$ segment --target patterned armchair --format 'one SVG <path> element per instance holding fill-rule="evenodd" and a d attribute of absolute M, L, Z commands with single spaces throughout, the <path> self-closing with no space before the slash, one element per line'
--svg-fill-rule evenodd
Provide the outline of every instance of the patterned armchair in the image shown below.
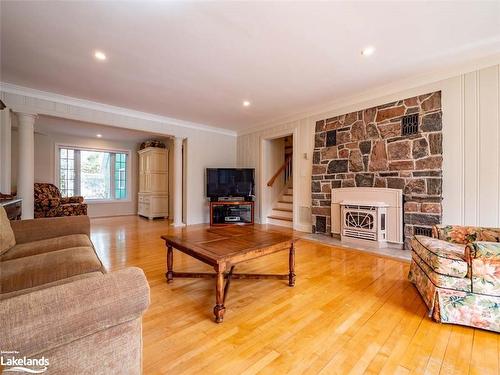
<path fill-rule="evenodd" d="M 439 322 L 465 325 L 500 332 L 500 229 L 488 228 L 444 225 L 434 226 L 432 238 L 418 235 L 412 239 L 412 258 L 409 276 L 410 281 L 414 283 L 429 309 L 429 315 Z"/>
<path fill-rule="evenodd" d="M 35 183 L 34 190 L 34 214 L 35 218 L 49 217 L 72 216 L 87 215 L 87 204 L 83 203 L 84 198 L 80 196 L 68 197 L 61 197 L 60 191 L 55 185 L 48 183 Z"/>

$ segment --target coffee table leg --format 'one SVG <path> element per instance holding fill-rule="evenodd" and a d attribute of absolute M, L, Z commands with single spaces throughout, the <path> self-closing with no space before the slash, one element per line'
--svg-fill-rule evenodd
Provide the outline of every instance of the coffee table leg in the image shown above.
<path fill-rule="evenodd" d="M 167 245 L 167 283 L 171 283 L 173 280 L 173 248 L 171 245 Z"/>
<path fill-rule="evenodd" d="M 222 323 L 225 311 L 224 300 L 224 270 L 217 266 L 215 269 L 217 273 L 216 276 L 216 304 L 213 310 L 215 317 L 215 323 Z"/>
<path fill-rule="evenodd" d="M 290 247 L 289 254 L 289 286 L 292 287 L 295 285 L 295 281 L 296 277 L 295 272 L 295 254 L 294 243 L 292 242 Z"/>

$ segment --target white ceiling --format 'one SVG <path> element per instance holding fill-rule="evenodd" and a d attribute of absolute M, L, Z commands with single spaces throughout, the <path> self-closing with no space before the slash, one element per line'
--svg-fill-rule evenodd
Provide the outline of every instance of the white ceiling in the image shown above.
<path fill-rule="evenodd" d="M 41 2 L 1 1 L 1 80 L 9 83 L 238 131 L 388 83 L 454 64 L 500 52 L 500 2 L 181 2 Z M 377 52 L 370 58 L 361 57 L 360 50 L 368 45 L 374 45 Z M 109 56 L 106 62 L 96 62 L 91 53 L 98 48 Z M 241 104 L 247 98 L 253 104 L 244 109 Z"/>
<path fill-rule="evenodd" d="M 154 139 L 167 140 L 164 136 L 151 133 L 127 129 L 102 125 L 65 119 L 47 116 L 38 116 L 35 125 L 35 131 L 40 134 L 49 135 L 60 134 L 69 136 L 98 139 L 96 134 L 100 134 L 102 140 L 106 140 L 133 143 L 140 143 L 146 140 L 154 138 Z"/>

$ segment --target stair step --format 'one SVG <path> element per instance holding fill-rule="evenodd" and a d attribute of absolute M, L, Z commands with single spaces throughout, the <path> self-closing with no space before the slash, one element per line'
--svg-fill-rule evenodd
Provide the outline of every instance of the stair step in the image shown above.
<path fill-rule="evenodd" d="M 268 218 L 269 216 L 280 218 L 293 220 L 293 211 L 288 209 L 285 209 L 273 208 L 269 214 Z"/>
<path fill-rule="evenodd" d="M 293 195 L 290 195 L 284 194 L 279 201 L 280 202 L 292 203 L 293 201 Z"/>
<path fill-rule="evenodd" d="M 268 216 L 268 219 L 280 220 L 284 221 L 293 222 L 293 220 L 294 219 L 285 217 L 279 216 Z"/>
<path fill-rule="evenodd" d="M 293 228 L 293 222 L 294 221 L 277 219 L 270 217 L 267 218 L 267 223 L 273 225 L 275 225 L 289 228 Z"/>
<path fill-rule="evenodd" d="M 276 207 L 272 209 L 276 211 L 292 212 L 293 212 L 293 209 L 289 208 Z"/>
<path fill-rule="evenodd" d="M 280 201 L 276 202 L 273 208 L 276 209 L 283 209 L 291 211 L 293 211 L 293 206 L 292 202 L 289 202 Z"/>

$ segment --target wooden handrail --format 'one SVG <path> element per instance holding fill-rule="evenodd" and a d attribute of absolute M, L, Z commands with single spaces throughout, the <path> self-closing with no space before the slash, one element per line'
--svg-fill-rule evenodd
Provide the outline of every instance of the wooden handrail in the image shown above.
<path fill-rule="evenodd" d="M 277 178 L 288 166 L 291 163 L 293 154 L 291 154 L 287 156 L 284 163 L 283 164 L 271 178 L 267 183 L 267 186 L 272 186 Z"/>

